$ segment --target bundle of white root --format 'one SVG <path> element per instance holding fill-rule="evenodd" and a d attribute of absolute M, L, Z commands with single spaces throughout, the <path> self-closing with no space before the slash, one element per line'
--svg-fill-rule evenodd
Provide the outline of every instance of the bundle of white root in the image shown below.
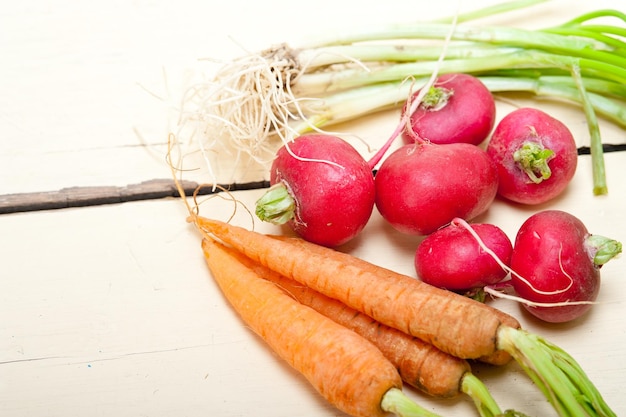
<path fill-rule="evenodd" d="M 493 93 L 521 91 L 579 104 L 588 121 L 594 173 L 594 194 L 605 194 L 603 147 L 598 126 L 597 115 L 626 128 L 626 14 L 615 10 L 598 10 L 571 19 L 557 26 L 531 30 L 508 27 L 471 25 L 475 19 L 542 3 L 548 0 L 518 0 L 437 21 L 374 27 L 317 40 L 306 47 L 293 48 L 284 44 L 233 61 L 222 67 L 210 82 L 193 86 L 184 97 L 179 128 L 180 137 L 187 138 L 202 150 L 209 165 L 212 158 L 227 152 L 236 160 L 243 155 L 262 166 L 267 166 L 283 143 L 303 133 L 316 130 L 386 109 L 399 108 L 413 92 L 427 84 L 436 73 L 467 73 L 478 77 Z"/>

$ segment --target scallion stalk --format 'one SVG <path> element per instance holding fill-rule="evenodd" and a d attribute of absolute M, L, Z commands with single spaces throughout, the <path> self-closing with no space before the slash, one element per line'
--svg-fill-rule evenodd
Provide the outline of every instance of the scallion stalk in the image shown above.
<path fill-rule="evenodd" d="M 316 128 L 320 128 L 355 119 L 373 113 L 402 106 L 412 90 L 419 88 L 427 81 L 425 77 L 405 82 L 393 82 L 376 84 L 348 90 L 333 95 L 310 103 L 312 115 L 306 122 L 299 122 L 292 125 L 293 129 L 301 134 Z M 493 93 L 516 92 L 530 93 L 539 96 L 565 100 L 578 104 L 582 104 L 582 99 L 578 90 L 571 78 L 546 76 L 526 77 L 514 76 L 477 76 Z M 596 112 L 626 129 L 626 107 L 617 100 L 613 100 L 601 94 L 592 93 L 589 89 L 586 96 Z M 621 89 L 610 82 L 584 79 L 583 83 L 588 81 L 598 89 L 602 86 L 609 88 L 615 87 L 621 94 Z"/>
<path fill-rule="evenodd" d="M 585 87 L 578 67 L 574 67 L 572 71 L 573 78 L 580 93 L 583 108 L 587 118 L 587 122 L 590 135 L 590 151 L 592 160 L 593 188 L 594 195 L 603 195 L 608 193 L 608 189 L 606 183 L 606 177 L 601 136 L 599 127 L 594 108 L 590 101 L 587 91 Z"/>
<path fill-rule="evenodd" d="M 490 16 L 525 8 L 541 3 L 546 2 L 550 0 L 512 0 L 510 1 L 500 3 L 457 15 L 435 20 L 434 22 L 445 23 L 451 23 L 453 20 L 459 23 L 484 18 Z"/>
<path fill-rule="evenodd" d="M 575 66 L 580 67 L 582 72 L 589 76 L 626 84 L 626 58 L 624 62 L 625 67 L 619 67 L 605 62 L 567 56 L 551 54 L 536 50 L 519 49 L 513 51 L 507 50 L 500 54 L 475 58 L 448 59 L 440 63 L 432 61 L 405 62 L 367 67 L 348 68 L 330 72 L 321 71 L 302 75 L 294 89 L 298 94 L 328 94 L 346 89 L 359 87 L 364 85 L 425 76 L 437 69 L 440 74 L 455 72 L 478 73 L 502 69 L 550 69 L 554 68 L 569 71 Z"/>

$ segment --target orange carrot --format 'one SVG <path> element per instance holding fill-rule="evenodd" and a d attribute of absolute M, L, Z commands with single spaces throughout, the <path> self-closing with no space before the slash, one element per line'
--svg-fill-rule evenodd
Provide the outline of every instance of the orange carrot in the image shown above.
<path fill-rule="evenodd" d="M 419 338 L 454 356 L 467 359 L 474 359 L 490 355 L 498 351 L 498 331 L 502 323 L 500 317 L 484 304 L 448 291 L 436 288 L 410 277 L 391 272 L 384 278 L 338 259 L 335 251 L 329 250 L 325 256 L 295 245 L 216 220 L 196 216 L 192 219 L 200 229 L 212 234 L 252 259 L 279 273 L 310 287 L 329 297 L 337 299 L 354 309 L 364 313 L 382 323 Z"/>
<path fill-rule="evenodd" d="M 359 334 L 376 345 L 389 360 L 395 365 L 404 381 L 428 394 L 438 397 L 454 397 L 459 393 L 462 378 L 471 370 L 467 361 L 445 353 L 435 347 L 396 329 L 381 324 L 365 314 L 356 311 L 337 300 L 323 295 L 289 278 L 283 276 L 255 262 L 230 248 L 224 248 L 240 262 L 263 278 L 274 283 L 299 302 L 312 308 L 329 318 Z"/>
<path fill-rule="evenodd" d="M 354 256 L 341 252 L 337 251 L 333 254 L 338 259 L 347 264 L 353 265 L 361 269 L 383 277 L 396 274 L 396 273 L 388 269 L 371 263 Z M 327 254 L 329 249 L 319 245 L 314 244 L 298 237 L 292 237 L 277 235 L 268 235 L 276 239 L 283 240 L 295 245 L 299 245 L 310 251 L 313 251 L 321 255 Z M 477 358 L 482 362 L 488 363 L 494 365 L 504 365 L 510 362 L 512 358 L 510 354 L 502 350 L 499 350 L 487 356 Z M 493 309 L 493 312 L 499 316 L 503 324 L 516 328 L 520 328 L 520 323 L 513 317 L 501 311 L 490 306 L 486 307 Z"/>
<path fill-rule="evenodd" d="M 396 329 L 381 324 L 365 314 L 357 312 L 339 301 L 325 296 L 254 261 L 231 248 L 223 246 L 234 258 L 266 280 L 273 282 L 284 291 L 301 303 L 312 308 L 374 343 L 398 370 L 400 375 L 404 381 L 427 394 L 441 398 L 452 398 L 461 392 L 468 395 L 473 401 L 481 417 L 492 417 L 502 415 L 502 411 L 486 387 L 471 371 L 469 362 L 445 353 L 433 346 Z"/>
<path fill-rule="evenodd" d="M 312 309 L 297 302 L 274 284 L 262 279 L 212 240 L 204 238 L 202 244 L 203 252 L 211 272 L 227 299 L 245 322 L 254 331 L 282 358 L 305 376 L 324 398 L 339 409 L 353 416 L 377 416 L 382 417 L 395 410 L 393 406 L 402 386 L 402 381 L 396 369 L 375 346 L 354 332 L 336 323 Z M 436 416 L 424 410 L 412 415 Z"/>

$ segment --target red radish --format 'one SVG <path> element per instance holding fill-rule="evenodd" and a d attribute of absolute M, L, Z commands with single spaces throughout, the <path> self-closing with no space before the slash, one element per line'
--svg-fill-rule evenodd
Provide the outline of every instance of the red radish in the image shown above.
<path fill-rule="evenodd" d="M 565 322 L 578 318 L 591 308 L 592 302 L 596 300 L 600 287 L 600 267 L 622 251 L 622 246 L 620 242 L 600 236 L 591 235 L 582 221 L 573 215 L 559 210 L 544 210 L 529 217 L 520 228 L 517 234 L 511 259 L 511 282 L 518 296 L 531 302 L 523 305 L 530 313 L 547 322 Z M 552 306 L 543 306 L 542 303 L 557 303 Z"/>
<path fill-rule="evenodd" d="M 331 247 L 338 246 L 352 239 L 364 228 L 373 211 L 375 194 L 373 174 L 367 163 L 354 147 L 339 137 L 322 134 L 309 134 L 298 137 L 279 149 L 271 167 L 270 180 L 272 187 L 257 201 L 256 214 L 260 219 L 278 224 L 288 223 L 296 233 L 306 240 L 322 245 Z"/>
<path fill-rule="evenodd" d="M 454 219 L 450 225 L 436 231 L 425 238 L 419 245 L 415 254 L 415 266 L 418 277 L 423 281 L 434 286 L 454 291 L 466 291 L 498 283 L 504 279 L 508 273 L 494 258 L 491 254 L 484 250 L 468 228 L 472 229 L 486 247 L 505 265 L 509 265 L 513 247 L 511 241 L 502 229 L 492 224 L 469 224 L 459 219 Z"/>
<path fill-rule="evenodd" d="M 461 142 L 478 145 L 487 138 L 495 123 L 496 113 L 495 101 L 489 89 L 477 78 L 468 74 L 455 73 L 441 75 L 430 88 L 417 109 L 410 117 L 411 128 L 404 131 L 403 138 L 406 143 L 411 143 L 416 140 L 423 140 L 438 144 L 445 144 Z M 411 99 L 415 99 L 420 91 L 413 95 Z M 404 111 L 409 107 L 405 105 Z"/>
<path fill-rule="evenodd" d="M 574 176 L 577 165 L 577 147 L 571 132 L 563 123 L 544 112 L 533 108 L 520 108 L 506 115 L 497 125 L 487 147 L 487 152 L 496 163 L 500 179 L 498 193 L 503 198 L 522 204 L 540 204 L 552 199 L 561 194 Z"/>
<path fill-rule="evenodd" d="M 397 230 L 404 233 L 416 235 L 427 235 L 446 225 L 456 217 L 469 220 L 485 212 L 495 199 L 498 183 L 497 171 L 493 162 L 483 150 L 476 146 L 464 143 L 441 145 L 425 143 L 416 143 L 402 146 L 385 158 L 375 176 L 376 194 L 376 206 L 383 217 Z"/>

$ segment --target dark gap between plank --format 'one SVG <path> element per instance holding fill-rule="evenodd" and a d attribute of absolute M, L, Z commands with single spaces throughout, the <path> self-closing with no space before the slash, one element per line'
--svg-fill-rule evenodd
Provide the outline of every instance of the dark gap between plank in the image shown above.
<path fill-rule="evenodd" d="M 0 215 L 14 213 L 103 205 L 145 200 L 149 200 L 180 196 L 173 180 L 161 179 L 155 179 L 120 187 L 112 186 L 95 186 L 63 188 L 57 191 L 7 194 L 0 196 Z M 267 188 L 271 185 L 268 180 L 242 183 L 223 184 L 219 186 L 230 191 L 247 190 Z M 198 183 L 190 181 L 180 181 L 186 195 L 191 195 L 200 187 Z M 603 144 L 603 152 L 611 152 L 626 151 L 626 144 Z M 221 191 L 218 187 L 214 192 L 211 186 L 206 186 L 199 189 L 197 195 L 206 195 Z M 589 155 L 591 150 L 588 146 L 578 147 L 578 155 Z"/>

